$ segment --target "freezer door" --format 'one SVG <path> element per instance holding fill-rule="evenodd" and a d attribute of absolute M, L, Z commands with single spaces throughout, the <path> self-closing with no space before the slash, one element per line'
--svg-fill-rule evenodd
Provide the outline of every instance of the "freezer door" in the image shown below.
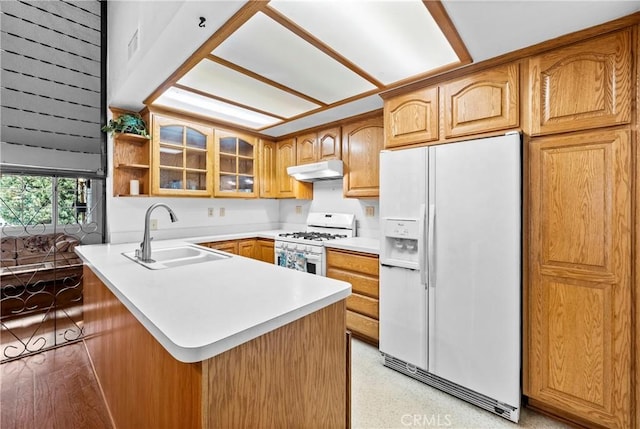
<path fill-rule="evenodd" d="M 520 402 L 520 363 L 521 319 L 520 315 L 521 267 L 521 163 L 519 135 L 509 135 L 434 147 L 430 148 L 430 181 L 429 204 L 430 209 L 429 264 L 433 269 L 429 272 L 429 372 L 500 401 L 518 407 Z"/>
<path fill-rule="evenodd" d="M 426 203 L 427 157 L 427 147 L 392 151 L 381 151 L 380 156 L 380 219 L 389 218 L 418 218 L 421 205 Z"/>
<path fill-rule="evenodd" d="M 420 282 L 420 271 L 382 265 L 380 271 L 380 282 L 379 345 L 380 351 L 402 360 L 425 370 L 427 369 L 427 292 L 424 286 Z"/>

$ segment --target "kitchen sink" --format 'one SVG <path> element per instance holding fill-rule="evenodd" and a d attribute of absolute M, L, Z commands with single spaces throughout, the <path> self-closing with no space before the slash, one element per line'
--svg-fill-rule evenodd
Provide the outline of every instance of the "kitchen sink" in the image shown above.
<path fill-rule="evenodd" d="M 220 260 L 229 258 L 232 256 L 214 250 L 192 245 L 185 245 L 176 247 L 156 249 L 152 250 L 151 255 L 151 261 L 147 262 L 143 261 L 136 256 L 136 251 L 124 252 L 123 255 L 135 262 L 149 269 L 157 270 L 189 265 Z"/>

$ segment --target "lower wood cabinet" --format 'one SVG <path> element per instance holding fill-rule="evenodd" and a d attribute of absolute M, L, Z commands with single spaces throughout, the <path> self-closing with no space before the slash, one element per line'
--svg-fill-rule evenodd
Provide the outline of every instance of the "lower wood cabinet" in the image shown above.
<path fill-rule="evenodd" d="M 530 406 L 551 412 L 587 426 L 614 428 L 632 428 L 633 397 L 632 370 L 632 273 L 631 232 L 632 226 L 631 131 L 627 128 L 532 139 L 529 148 L 529 241 L 530 253 L 527 286 L 525 290 L 525 351 L 524 392 L 528 397 Z"/>
<path fill-rule="evenodd" d="M 201 245 L 213 249 L 222 251 L 233 254 L 238 254 L 238 240 L 229 240 L 227 241 L 212 242 L 202 243 L 198 243 Z"/>
<path fill-rule="evenodd" d="M 349 339 L 345 340 L 345 304 L 342 300 L 217 355 L 199 362 L 186 363 L 175 360 L 87 266 L 84 266 L 86 345 L 96 377 L 115 427 L 122 429 L 153 428 L 181 429 L 256 428 L 350 428 L 349 390 L 350 358 Z"/>
<path fill-rule="evenodd" d="M 260 238 L 256 240 L 256 244 L 254 258 L 265 262 L 273 264 L 275 259 L 274 240 L 268 239 L 264 239 Z"/>
<path fill-rule="evenodd" d="M 274 240 L 262 238 L 252 238 L 250 239 L 230 240 L 213 242 L 199 243 L 201 245 L 209 248 L 259 260 L 273 264 L 274 262 Z"/>
<path fill-rule="evenodd" d="M 327 277 L 345 281 L 352 283 L 352 295 L 347 298 L 347 328 L 351 331 L 353 336 L 378 346 L 379 337 L 379 259 L 377 255 L 327 248 Z"/>

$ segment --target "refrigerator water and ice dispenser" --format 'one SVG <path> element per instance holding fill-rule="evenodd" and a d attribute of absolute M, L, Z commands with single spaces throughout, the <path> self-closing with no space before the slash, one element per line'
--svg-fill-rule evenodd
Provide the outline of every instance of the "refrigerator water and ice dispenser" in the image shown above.
<path fill-rule="evenodd" d="M 384 221 L 384 245 L 381 263 L 388 265 L 397 266 L 414 269 L 419 269 L 419 244 L 420 229 L 418 219 L 402 219 L 386 218 Z"/>

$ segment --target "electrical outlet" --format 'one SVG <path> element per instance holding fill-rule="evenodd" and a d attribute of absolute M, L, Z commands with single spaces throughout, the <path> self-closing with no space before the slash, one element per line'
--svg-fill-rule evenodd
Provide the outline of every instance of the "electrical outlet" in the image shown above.
<path fill-rule="evenodd" d="M 297 214 L 301 214 L 302 212 L 302 206 L 298 205 L 296 205 L 295 208 L 295 213 Z"/>
<path fill-rule="evenodd" d="M 225 209 L 224 207 L 220 207 L 219 210 L 219 215 L 220 217 L 224 217 L 225 215 Z"/>
<path fill-rule="evenodd" d="M 158 220 L 156 219 L 150 219 L 150 225 L 149 223 L 150 230 L 157 230 L 158 228 Z"/>
<path fill-rule="evenodd" d="M 375 214 L 375 210 L 374 206 L 366 206 L 365 209 L 365 216 L 369 217 L 373 217 Z"/>
<path fill-rule="evenodd" d="M 214 217 L 215 211 L 215 209 L 213 208 L 208 208 L 208 217 Z"/>

